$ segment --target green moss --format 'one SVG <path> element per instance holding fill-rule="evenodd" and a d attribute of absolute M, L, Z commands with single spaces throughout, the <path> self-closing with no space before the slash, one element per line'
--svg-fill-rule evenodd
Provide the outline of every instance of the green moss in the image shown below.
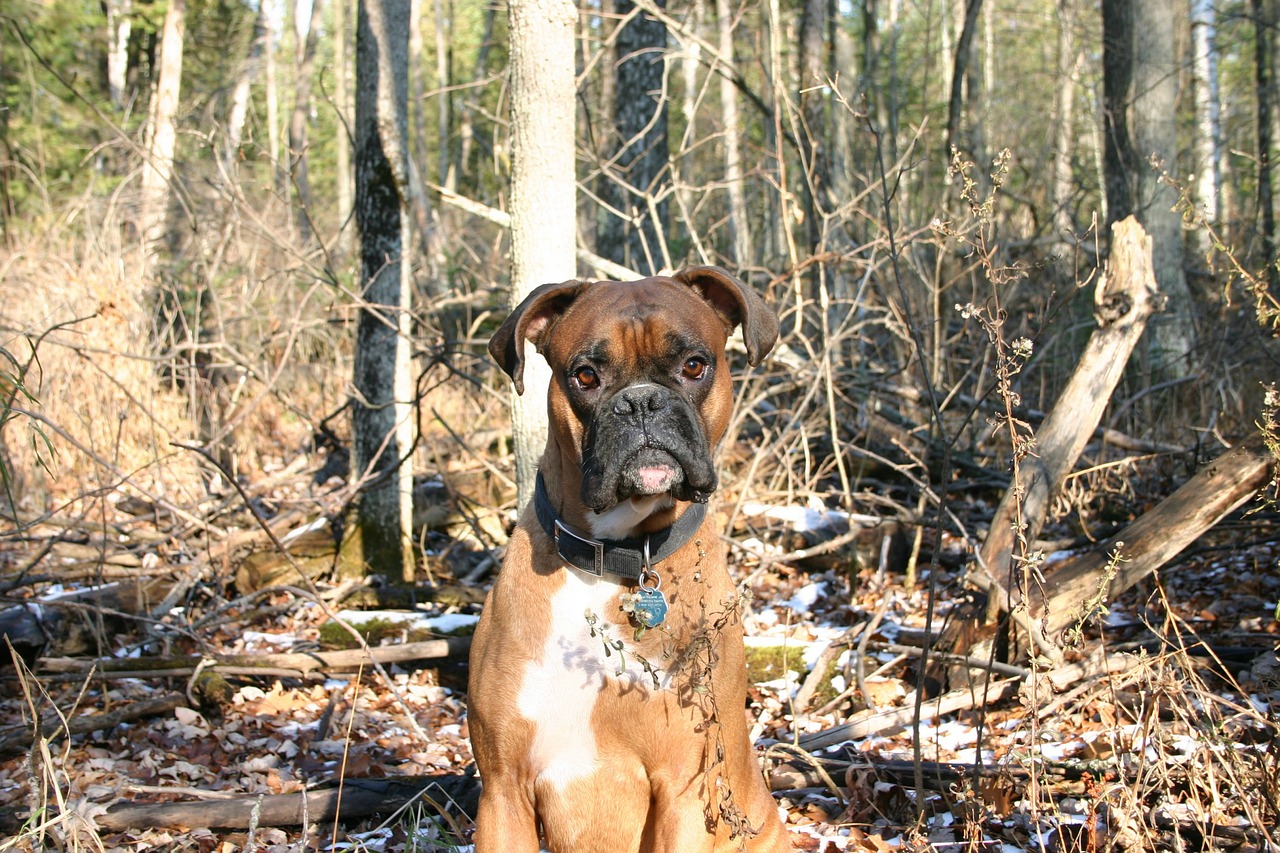
<path fill-rule="evenodd" d="M 745 650 L 748 682 L 753 683 L 765 682 L 785 677 L 787 671 L 792 670 L 799 672 L 803 671 L 802 649 L 798 646 L 788 645 L 771 645 L 767 646 L 747 646 Z"/>
<path fill-rule="evenodd" d="M 374 618 L 369 620 L 352 623 L 369 645 L 375 646 L 388 639 L 400 640 L 403 636 L 405 642 L 416 642 L 437 639 L 439 635 L 425 628 L 417 628 L 405 631 L 405 622 L 383 618 Z M 331 621 L 322 625 L 319 630 L 319 641 L 324 648 L 355 648 L 356 644 L 347 629 L 335 622 Z"/>

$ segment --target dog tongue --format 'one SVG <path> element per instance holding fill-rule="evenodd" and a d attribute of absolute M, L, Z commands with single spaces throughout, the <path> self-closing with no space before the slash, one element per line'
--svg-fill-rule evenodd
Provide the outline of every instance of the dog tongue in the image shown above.
<path fill-rule="evenodd" d="M 673 470 L 666 466 L 645 466 L 637 469 L 637 474 L 641 485 L 645 492 L 656 493 L 666 490 L 674 476 Z"/>

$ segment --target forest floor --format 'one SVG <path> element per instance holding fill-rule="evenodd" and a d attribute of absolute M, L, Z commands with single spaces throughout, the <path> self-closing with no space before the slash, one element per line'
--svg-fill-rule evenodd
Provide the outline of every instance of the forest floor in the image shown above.
<path fill-rule="evenodd" d="M 1280 530 L 1275 513 L 1233 514 L 1154 577 L 1111 604 L 1104 625 L 1090 626 L 1068 657 L 1077 675 L 1063 684 L 1043 672 L 988 666 L 971 691 L 957 688 L 978 669 L 948 668 L 940 658 L 918 670 L 930 601 L 937 656 L 976 625 L 963 579 L 964 542 L 947 539 L 932 577 L 926 552 L 913 585 L 896 567 L 859 566 L 851 551 L 811 565 L 761 564 L 754 556 L 800 534 L 811 544 L 837 534 L 825 510 L 764 503 L 737 514 L 730 538 L 731 569 L 751 593 L 743 614 L 750 654 L 750 718 L 797 851 L 890 850 L 1274 850 L 1280 769 L 1280 663 L 1277 659 Z M 358 620 L 340 601 L 353 589 L 321 582 L 247 592 L 234 588 L 247 553 L 273 550 L 229 489 L 222 516 L 205 516 L 227 539 L 192 534 L 191 522 L 134 500 L 115 500 L 95 524 L 50 521 L 0 545 L 0 575 L 11 627 L 34 614 L 45 637 L 6 630 L 22 669 L 6 666 L 0 682 L 0 838 L 0 850 L 467 850 L 475 791 L 466 720 L 465 654 L 384 665 L 384 673 L 325 667 L 296 672 L 274 659 L 255 667 L 209 666 L 220 655 L 314 652 L 344 643 L 331 617 Z M 389 613 L 370 627 L 370 645 L 466 635 L 478 613 L 490 552 L 438 531 L 426 539 L 433 574 L 410 624 Z M 338 821 L 313 812 L 288 825 L 273 825 L 264 798 L 343 784 L 350 805 L 364 784 L 412 779 L 422 793 L 397 809 L 343 810 Z M 269 488 L 248 491 L 283 539 L 312 520 L 288 513 L 341 481 L 317 485 L 313 458 L 276 473 Z M 918 684 L 929 698 L 961 696 L 958 710 L 911 725 Z M 162 710 L 95 729 L 93 719 L 159 699 Z M 94 677 L 81 667 L 95 658 L 138 661 L 137 669 Z M 205 664 L 157 675 L 142 669 L 157 654 L 174 666 L 182 655 L 203 656 Z M 198 804 L 198 812 L 123 811 L 124 804 L 179 804 Z M 956 511 L 988 519 L 994 506 L 975 496 Z M 216 670 L 224 679 L 211 686 L 196 677 Z M 107 583 L 109 597 L 77 598 Z M 983 701 L 983 693 L 1008 684 L 999 700 Z"/>

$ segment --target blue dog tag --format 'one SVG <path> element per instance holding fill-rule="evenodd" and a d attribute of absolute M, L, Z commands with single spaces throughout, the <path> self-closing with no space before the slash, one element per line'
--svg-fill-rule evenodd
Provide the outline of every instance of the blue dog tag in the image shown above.
<path fill-rule="evenodd" d="M 656 588 L 640 588 L 635 595 L 633 615 L 637 623 L 644 628 L 651 629 L 663 623 L 667 614 L 668 604 L 662 592 Z"/>

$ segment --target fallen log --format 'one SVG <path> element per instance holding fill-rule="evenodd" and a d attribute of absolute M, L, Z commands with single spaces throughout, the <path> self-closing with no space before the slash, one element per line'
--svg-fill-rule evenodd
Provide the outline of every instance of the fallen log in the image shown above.
<path fill-rule="evenodd" d="M 41 658 L 37 669 L 40 674 L 73 674 L 82 676 L 90 673 L 99 678 L 135 678 L 188 676 L 200 669 L 243 675 L 280 674 L 303 675 L 315 672 L 349 671 L 369 666 L 375 661 L 382 664 L 460 656 L 469 652 L 471 637 L 464 636 L 360 649 L 291 653 L 277 653 L 111 659 Z"/>
<path fill-rule="evenodd" d="M 451 774 L 438 776 L 388 779 L 348 779 L 339 787 L 302 793 L 232 797 L 189 802 L 143 804 L 119 803 L 93 817 L 99 829 L 119 831 L 144 827 L 172 827 L 246 829 L 252 824 L 274 827 L 331 824 L 337 820 L 350 821 L 374 815 L 389 815 L 421 796 L 441 805 L 448 804 L 455 810 L 473 814 L 479 786 L 472 774 Z"/>
<path fill-rule="evenodd" d="M 1057 692 L 1082 680 L 1130 669 L 1133 660 L 1127 655 L 1102 655 L 1098 654 L 1078 663 L 1062 665 L 1044 673 L 1032 673 L 1024 678 L 1009 678 L 957 689 L 922 703 L 920 717 L 922 721 L 993 703 L 1012 696 L 1025 685 L 1030 685 L 1034 679 L 1043 679 Z M 798 746 L 809 753 L 851 740 L 869 737 L 889 729 L 914 724 L 915 710 L 913 705 L 879 711 L 867 710 L 854 715 L 844 723 L 799 737 Z"/>
<path fill-rule="evenodd" d="M 1044 600 L 1032 608 L 1033 616 L 1043 620 L 1050 638 L 1082 618 L 1082 603 L 1108 600 L 1129 588 L 1173 558 L 1226 515 L 1241 506 L 1268 482 L 1275 462 L 1259 434 L 1211 462 L 1156 507 L 1094 550 L 1059 567 L 1047 577 Z M 1111 559 L 1118 551 L 1120 560 Z"/>
<path fill-rule="evenodd" d="M 64 727 L 62 719 L 52 714 L 46 717 L 39 728 L 41 736 L 47 738 L 56 737 L 60 731 L 73 735 L 109 730 L 123 722 L 169 713 L 187 704 L 186 698 L 178 693 L 168 693 L 157 697 L 130 702 L 105 713 L 77 716 L 67 721 Z M 8 755 L 25 751 L 34 741 L 35 733 L 31 726 L 14 726 L 0 730 L 0 755 Z"/>
<path fill-rule="evenodd" d="M 1011 562 L 1019 536 L 1033 542 L 1041 529 L 1052 498 L 1090 440 L 1133 351 L 1157 305 L 1157 284 L 1152 271 L 1151 239 L 1133 216 L 1113 225 L 1112 250 L 1105 277 L 1098 281 L 1095 296 L 1096 326 L 1065 389 L 1035 435 L 1034 451 L 1019 461 L 1019 481 L 1007 490 L 997 510 L 979 554 L 979 570 L 991 581 L 983 586 L 1010 587 Z M 1012 609 L 1018 602 L 1008 600 L 1007 595 L 992 595 L 999 607 Z"/>

